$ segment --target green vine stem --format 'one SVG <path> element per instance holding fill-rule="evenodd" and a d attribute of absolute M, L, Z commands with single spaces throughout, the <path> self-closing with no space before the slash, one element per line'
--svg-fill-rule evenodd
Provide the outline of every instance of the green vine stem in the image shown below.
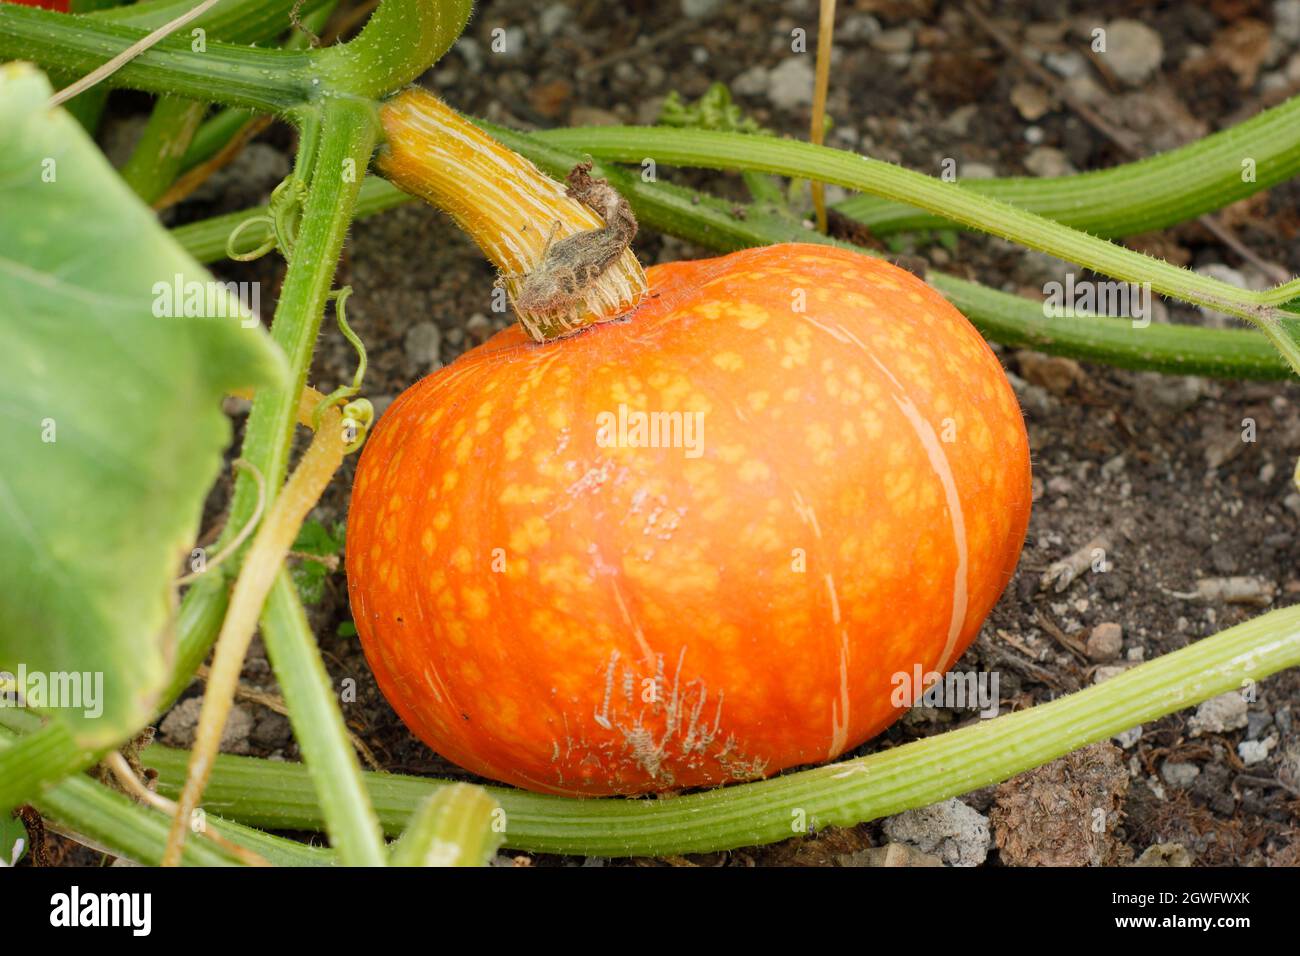
<path fill-rule="evenodd" d="M 289 360 L 294 377 L 286 389 L 259 391 L 249 416 L 241 456 L 261 470 L 273 498 L 285 479 L 299 402 L 348 225 L 353 216 L 357 195 L 379 130 L 373 104 L 354 99 L 332 99 L 323 104 L 320 115 L 320 137 L 310 168 L 314 171 L 301 208 L 292 254 L 270 334 Z M 227 527 L 240 527 L 251 515 L 257 495 L 251 479 L 238 480 Z"/>
<path fill-rule="evenodd" d="M 1245 290 L 1127 249 L 958 186 L 876 160 L 802 142 L 722 132 L 629 127 L 610 127 L 578 130 L 559 129 L 536 134 L 544 142 L 618 161 L 637 162 L 650 155 L 660 163 L 728 169 L 746 169 L 813 178 L 920 207 L 980 230 L 1054 255 L 1124 282 L 1148 283 L 1157 291 L 1197 305 L 1233 314 L 1258 325 L 1293 367 L 1300 373 L 1300 338 L 1290 324 L 1283 324 L 1278 307 L 1300 294 L 1300 279 L 1260 292 Z"/>
<path fill-rule="evenodd" d="M 329 171 L 315 180 L 303 210 L 297 252 L 287 272 L 271 334 L 289 358 L 295 381 L 288 390 L 259 392 L 250 414 L 241 455 L 263 472 L 269 488 L 278 489 L 286 474 L 294 427 L 296 402 L 305 382 L 337 261 L 378 132 L 373 104 L 362 99 L 332 97 L 317 110 L 300 110 L 298 116 L 303 138 L 297 162 L 299 171 L 312 168 Z M 380 9 L 390 11 L 382 21 L 372 20 L 353 44 L 368 36 L 361 56 L 392 56 L 405 72 L 415 68 L 413 55 L 426 59 L 417 72 L 432 63 L 455 39 L 465 20 L 456 11 L 468 14 L 468 5 L 461 0 L 439 6 L 434 19 L 393 16 L 428 4 L 428 0 L 386 0 Z M 165 699 L 170 703 L 184 688 L 216 639 L 228 596 L 219 576 L 196 583 L 185 595 L 177 628 L 178 642 L 175 676 Z M 250 518 L 257 493 L 248 481 L 237 482 L 227 527 L 239 527 Z M 345 82 L 348 64 L 361 62 L 338 57 L 349 44 L 301 56 L 319 56 L 330 52 Z M 387 39 L 373 31 L 377 21 L 387 33 Z M 266 240 L 264 236 L 251 242 L 254 249 Z M 345 167 L 354 175 L 344 180 Z"/>
<path fill-rule="evenodd" d="M 249 108 L 260 112 L 281 114 L 312 99 L 319 91 L 310 74 L 312 53 L 271 50 L 218 42 L 208 43 L 203 54 L 192 51 L 189 37 L 170 37 L 130 62 L 105 81 L 106 86 L 124 87 Z M 143 37 L 147 30 L 0 2 L 0 59 L 29 59 L 45 70 L 59 70 L 80 75 L 89 73 Z"/>
<path fill-rule="evenodd" d="M 360 97 L 379 98 L 414 80 L 442 56 L 463 32 L 472 10 L 472 0 L 384 0 L 358 36 L 347 43 L 326 48 L 315 53 L 314 76 L 326 87 Z"/>
<path fill-rule="evenodd" d="M 272 500 L 285 479 L 294 428 L 316 338 L 358 192 L 378 134 L 374 105 L 363 100 L 331 97 L 305 124 L 315 132 L 309 158 L 300 163 L 300 172 L 311 173 L 271 334 L 289 359 L 295 377 L 286 389 L 261 389 L 256 396 L 246 428 L 242 456 L 263 472 Z M 316 774 L 320 802 L 330 815 L 332 837 L 353 862 L 379 864 L 385 859 L 372 814 L 359 785 L 359 770 L 297 597 L 282 573 L 272 588 L 262 620 L 264 636 L 305 757 L 321 768 Z M 227 600 L 225 589 L 204 583 L 187 593 L 178 628 L 178 657 L 173 692 L 184 685 L 210 647 Z M 256 488 L 246 480 L 237 482 L 226 528 L 243 527 L 256 503 Z"/>
<path fill-rule="evenodd" d="M 23 802 L 31 795 L 67 776 L 92 764 L 96 757 L 77 744 L 71 732 L 63 721 L 53 719 L 23 736 L 6 749 L 5 774 L 0 775 L 0 810 L 11 808 Z M 6 716 L 0 710 L 0 719 Z"/>
<path fill-rule="evenodd" d="M 390 848 L 390 865 L 403 867 L 432 866 L 472 867 L 485 865 L 501 844 L 503 830 L 495 825 L 499 819 L 504 824 L 504 811 L 484 788 L 467 783 L 456 783 L 436 790 L 417 807 L 405 832 Z"/>
<path fill-rule="evenodd" d="M 201 27 L 211 36 L 246 43 L 274 37 L 288 28 L 288 14 L 294 5 L 294 0 L 223 0 L 192 23 L 190 28 Z M 95 21 L 129 26 L 147 30 L 155 28 L 186 12 L 194 5 L 193 0 L 143 0 L 137 3 L 96 12 L 90 16 Z M 307 16 L 328 0 L 304 0 L 298 14 Z"/>
<path fill-rule="evenodd" d="M 1283 358 L 1257 332 L 1154 323 L 1144 328 L 1134 328 L 1130 320 L 1095 316 L 1070 319 L 1045 317 L 1041 303 L 939 272 L 929 272 L 925 277 L 991 340 L 1123 367 L 1169 373 L 1272 380 L 1289 378 L 1293 373 Z M 755 204 L 737 211 L 736 204 L 664 182 L 649 183 L 616 167 L 605 167 L 601 173 L 626 196 L 643 224 L 719 251 L 790 241 L 825 243 L 872 255 L 868 250 L 829 238 Z M 576 154 L 555 149 L 526 135 L 485 123 L 492 134 L 552 174 L 560 175 L 577 161 Z"/>
<path fill-rule="evenodd" d="M 926 275 L 990 340 L 1132 369 L 1239 379 L 1274 380 L 1287 378 L 1293 373 L 1277 351 L 1255 331 L 1154 324 L 1140 330 L 1120 318 L 1048 319 L 1040 303 L 935 271 Z M 785 241 L 820 242 L 872 253 L 803 228 L 784 217 L 765 213 L 761 204 L 745 206 L 662 182 L 650 183 L 610 165 L 598 171 L 628 198 L 643 225 L 721 252 Z M 225 257 L 227 237 L 244 223 L 267 214 L 264 206 L 192 223 L 173 230 L 173 236 L 201 262 L 213 262 Z M 529 136 L 489 125 L 490 133 L 553 175 L 562 176 L 580 157 L 540 143 Z M 374 176 L 364 183 L 357 201 L 357 218 L 364 218 L 412 201 L 410 196 Z M 265 226 L 241 232 L 235 251 L 247 252 L 268 238 Z"/>
<path fill-rule="evenodd" d="M 314 770 L 329 824 L 332 842 L 346 865 L 381 865 L 384 860 L 378 829 L 364 796 L 354 799 L 359 788 L 359 772 L 343 724 L 324 681 L 311 682 L 312 674 L 324 674 L 299 603 L 290 603 L 288 611 L 295 610 L 307 635 L 303 652 L 287 660 L 277 638 L 287 630 L 270 624 L 280 620 L 274 609 L 285 601 L 267 601 L 272 589 L 292 591 L 282 563 L 303 521 L 341 464 L 348 441 L 339 412 L 332 410 L 328 418 L 317 417 L 319 426 L 307 451 L 259 525 L 247 551 L 216 645 L 197 727 L 189 777 L 177 803 L 164 865 L 179 864 L 191 813 L 199 805 L 209 769 L 236 692 L 240 669 L 260 615 L 263 619 L 263 635 L 305 757 Z M 339 751 L 345 756 L 342 764 L 334 758 Z"/>
<path fill-rule="evenodd" d="M 1215 210 L 1300 174 L 1300 97 L 1294 97 L 1239 124 L 1173 150 L 1113 168 L 1057 178 L 966 179 L 963 187 L 1101 237 L 1116 237 L 1165 228 Z M 867 195 L 856 195 L 834 206 L 837 211 L 868 226 L 878 236 L 900 231 L 948 228 L 954 223 L 948 218 Z"/>
<path fill-rule="evenodd" d="M 1300 664 L 1300 608 L 1275 610 L 1137 667 L 1093 687 L 1038 706 L 866 756 L 759 782 L 661 800 L 577 800 L 488 787 L 506 814 L 505 845 L 524 850 L 606 856 L 646 856 L 711 851 L 773 842 L 799 835 L 791 824 L 801 818 L 811 827 L 848 826 L 930 804 L 1001 781 L 1087 745 Z M 316 829 L 322 814 L 303 766 L 243 757 L 223 756 L 216 761 L 207 797 L 208 805 L 234 820 L 274 829 Z M 417 807 L 446 783 L 399 775 L 365 774 L 367 788 L 386 832 L 398 834 Z M 159 772 L 159 792 L 172 793 L 183 777 L 187 753 L 154 745 L 145 750 L 142 761 Z"/>
<path fill-rule="evenodd" d="M 347 865 L 381 866 L 387 862 L 382 836 L 337 700 L 298 595 L 287 571 L 282 568 L 271 590 L 261 621 L 266 650 L 290 713 L 294 733 L 309 770 L 323 819 L 327 820 L 331 842 Z"/>
<path fill-rule="evenodd" d="M 208 104 L 167 94 L 159 98 L 132 153 L 120 170 L 121 176 L 138 196 L 147 203 L 152 204 L 162 195 L 178 173 L 187 148 L 208 109 Z"/>
<path fill-rule="evenodd" d="M 148 865 L 158 865 L 161 861 L 169 821 L 165 815 L 136 803 L 122 794 L 85 776 L 74 774 L 45 790 L 33 803 L 37 810 L 60 830 L 74 834 L 78 842 Z M 333 852 L 270 835 L 250 827 L 209 816 L 205 824 L 231 842 L 253 851 L 275 865 L 323 865 L 337 862 Z M 232 865 L 238 861 L 208 841 L 194 840 L 187 844 L 182 861 L 186 865 Z M 15 746 L 24 738 L 17 738 L 13 728 L 0 726 L 0 750 Z"/>
<path fill-rule="evenodd" d="M 192 141 L 208 109 L 205 103 L 168 95 L 160 97 L 138 142 L 120 172 L 131 187 L 146 202 L 152 204 L 164 194 L 183 167 Z M 251 5 L 243 0 L 220 4 L 192 24 L 182 35 L 189 34 L 194 27 L 202 27 L 212 38 L 237 43 L 250 43 L 267 41 L 284 32 L 297 0 L 263 0 Z M 122 16 L 122 9 L 114 10 L 114 21 L 145 29 L 153 29 L 170 20 L 151 4 L 138 4 L 124 9 L 130 16 Z M 335 0 L 304 0 L 300 13 L 304 22 L 318 29 L 336 6 Z M 307 44 L 307 35 L 295 30 L 285 45 L 287 49 L 303 49 Z M 235 20 L 229 16 L 233 9 L 248 14 Z M 220 11 L 220 19 L 211 16 Z"/>
<path fill-rule="evenodd" d="M 447 50 L 463 30 L 472 8 L 471 0 L 384 0 L 355 40 L 324 49 L 302 52 L 260 49 L 234 43 L 210 42 L 203 53 L 192 51 L 189 37 L 170 37 L 127 64 L 105 83 L 281 115 L 327 94 L 378 99 L 416 78 Z M 143 20 L 138 12 L 110 11 L 95 19 L 0 3 L 0 59 L 29 59 L 44 69 L 86 74 L 124 50 L 146 33 L 132 25 Z M 215 30 L 242 22 L 231 10 L 257 10 L 245 0 L 206 22 Z M 149 8 L 148 17 L 176 10 L 178 5 L 169 1 Z"/>

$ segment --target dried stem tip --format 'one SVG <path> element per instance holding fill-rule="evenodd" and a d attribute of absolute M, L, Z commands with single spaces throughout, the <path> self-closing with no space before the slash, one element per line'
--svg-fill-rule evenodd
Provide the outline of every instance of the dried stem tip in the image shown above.
<path fill-rule="evenodd" d="M 644 272 L 629 246 L 637 225 L 623 197 L 602 181 L 589 177 L 590 164 L 581 164 L 570 173 L 567 190 L 524 158 L 498 142 L 426 91 L 411 87 L 386 102 L 379 111 L 388 141 L 377 157 L 377 169 L 396 186 L 447 211 L 476 242 L 501 273 L 498 283 L 506 288 L 523 328 L 536 341 L 547 341 L 627 313 L 638 304 L 648 288 Z"/>

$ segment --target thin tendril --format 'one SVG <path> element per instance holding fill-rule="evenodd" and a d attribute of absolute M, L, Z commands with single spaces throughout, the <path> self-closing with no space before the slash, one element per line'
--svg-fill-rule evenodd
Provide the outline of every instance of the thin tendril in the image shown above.
<path fill-rule="evenodd" d="M 328 408 L 359 393 L 367 367 L 367 354 L 364 344 L 351 328 L 346 319 L 345 303 L 353 290 L 349 285 L 330 293 L 329 298 L 335 301 L 336 318 L 341 333 L 357 352 L 358 365 L 350 385 L 340 386 L 320 401 L 312 413 L 313 429 L 319 430 L 322 415 Z M 342 411 L 347 442 L 346 452 L 350 452 L 359 447 L 374 418 L 373 405 L 366 399 L 358 399 L 345 405 Z"/>
<path fill-rule="evenodd" d="M 189 583 L 219 566 L 239 548 L 255 528 L 264 511 L 266 498 L 265 482 L 261 472 L 255 465 L 241 458 L 233 462 L 233 469 L 246 469 L 253 476 L 257 486 L 257 500 L 253 514 L 236 535 L 211 561 L 207 562 L 203 570 L 190 573 L 177 579 L 175 584 L 179 585 Z"/>

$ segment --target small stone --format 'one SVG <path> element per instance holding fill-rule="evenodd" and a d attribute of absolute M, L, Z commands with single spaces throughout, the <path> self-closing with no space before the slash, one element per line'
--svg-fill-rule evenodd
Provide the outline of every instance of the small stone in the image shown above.
<path fill-rule="evenodd" d="M 282 748 L 290 742 L 292 735 L 291 725 L 287 717 L 272 711 L 267 711 L 258 720 L 255 727 L 250 736 L 251 741 L 256 745 L 267 750 L 276 750 Z"/>
<path fill-rule="evenodd" d="M 884 831 L 890 840 L 910 845 L 925 853 L 936 855 L 946 864 L 954 866 L 975 866 L 985 861 L 991 842 L 988 819 L 957 799 L 953 798 L 927 807 L 911 810 L 886 819 L 883 824 Z"/>
<path fill-rule="evenodd" d="M 721 6 L 721 0 L 681 0 L 681 9 L 684 16 L 693 19 L 703 18 L 714 14 Z"/>
<path fill-rule="evenodd" d="M 1188 725 L 1190 736 L 1196 737 L 1204 733 L 1222 733 L 1246 727 L 1248 722 L 1248 703 L 1238 691 L 1230 691 L 1200 703 L 1195 715 L 1191 718 Z"/>
<path fill-rule="evenodd" d="M 837 864 L 844 867 L 940 867 L 944 865 L 942 860 L 933 855 L 922 852 L 906 844 L 892 842 L 883 847 L 872 847 L 850 853 L 840 854 L 836 859 Z"/>
<path fill-rule="evenodd" d="M 1275 37 L 1283 42 L 1291 44 L 1300 44 L 1300 0 L 1275 0 L 1273 7 L 1273 33 Z"/>
<path fill-rule="evenodd" d="M 1093 628 L 1086 642 L 1085 649 L 1087 656 L 1094 661 L 1107 661 L 1116 659 L 1122 651 L 1122 626 L 1115 622 L 1103 622 Z"/>
<path fill-rule="evenodd" d="M 193 745 L 202 703 L 202 697 L 192 697 L 175 706 L 163 720 L 160 729 L 162 736 L 173 746 L 187 748 Z M 250 713 L 240 705 L 236 704 L 231 707 L 221 738 L 220 751 L 226 753 L 249 754 L 249 736 L 253 728 L 253 719 Z"/>
<path fill-rule="evenodd" d="M 1192 857 L 1185 847 L 1177 843 L 1161 843 L 1147 848 L 1132 866 L 1137 867 L 1191 867 L 1193 862 Z"/>
<path fill-rule="evenodd" d="M 812 104 L 815 77 L 813 67 L 807 55 L 791 55 L 767 74 L 767 96 L 773 105 L 781 109 L 791 110 Z"/>
<path fill-rule="evenodd" d="M 1189 788 L 1202 771 L 1194 763 L 1167 761 L 1161 766 L 1161 775 L 1164 781 L 1171 786 L 1181 789 Z"/>
<path fill-rule="evenodd" d="M 1224 547 L 1215 547 L 1212 551 L 1210 556 L 1211 564 L 1217 573 L 1227 576 L 1235 574 L 1240 568 L 1238 558 Z"/>
<path fill-rule="evenodd" d="M 1068 477 L 1060 476 L 1055 476 L 1048 480 L 1046 487 L 1047 491 L 1060 495 L 1067 495 L 1073 488 L 1073 484 Z"/>
<path fill-rule="evenodd" d="M 905 27 L 900 27 L 882 31 L 871 39 L 871 47 L 883 53 L 906 53 L 912 49 L 914 42 L 913 32 Z"/>
<path fill-rule="evenodd" d="M 1101 575 L 1099 587 L 1104 597 L 1109 600 L 1117 601 L 1126 597 L 1129 591 L 1129 584 L 1127 579 L 1124 575 L 1112 570 Z"/>
<path fill-rule="evenodd" d="M 1272 714 L 1264 710 L 1249 712 L 1247 727 L 1246 738 L 1250 740 L 1260 739 L 1264 732 L 1274 723 Z"/>
<path fill-rule="evenodd" d="M 1261 740 L 1247 740 L 1240 743 L 1237 748 L 1237 752 L 1243 763 L 1247 766 L 1253 766 L 1266 760 L 1278 741 L 1277 736 L 1271 735 Z"/>
<path fill-rule="evenodd" d="M 975 162 L 963 163 L 960 169 L 959 178 L 964 179 L 991 179 L 996 177 L 996 172 L 992 167 L 986 164 Z"/>
<path fill-rule="evenodd" d="M 473 72 L 481 71 L 483 64 L 482 48 L 477 39 L 463 36 L 455 42 L 453 49 L 460 54 L 467 68 Z"/>
<path fill-rule="evenodd" d="M 1044 65 L 1053 72 L 1067 79 L 1078 75 L 1084 70 L 1086 63 L 1082 55 L 1074 50 L 1060 52 L 1052 51 L 1044 55 Z"/>
<path fill-rule="evenodd" d="M 1065 153 L 1053 147 L 1040 146 L 1033 149 L 1024 161 L 1025 168 L 1038 177 L 1051 178 L 1067 176 L 1076 172 Z"/>
<path fill-rule="evenodd" d="M 1094 684 L 1099 684 L 1113 677 L 1117 676 L 1126 672 L 1128 668 L 1122 665 L 1101 665 L 1095 670 L 1093 676 Z"/>
<path fill-rule="evenodd" d="M 1141 725 L 1129 729 L 1113 736 L 1113 740 L 1123 749 L 1128 749 L 1135 745 L 1142 737 L 1143 727 Z"/>
<path fill-rule="evenodd" d="M 481 343 L 487 339 L 491 332 L 491 324 L 487 317 L 481 313 L 475 313 L 466 322 L 465 330 L 469 336 L 477 342 Z"/>
<path fill-rule="evenodd" d="M 543 35 L 549 38 L 558 33 L 573 13 L 565 3 L 553 3 L 541 12 L 539 19 L 539 26 Z M 683 0 L 683 11 L 690 4 L 692 0 Z M 702 0 L 694 0 L 694 4 L 699 4 Z M 692 16 L 688 12 L 686 16 Z"/>
<path fill-rule="evenodd" d="M 978 117 L 978 104 L 967 104 L 952 111 L 950 115 L 940 123 L 940 127 L 944 132 L 957 136 L 965 137 L 969 134 L 971 123 Z"/>
<path fill-rule="evenodd" d="M 738 75 L 729 86 L 731 90 L 735 95 L 752 96 L 757 96 L 765 94 L 768 87 L 768 77 L 769 71 L 764 67 L 760 65 L 751 68 Z"/>
<path fill-rule="evenodd" d="M 407 331 L 404 337 L 404 350 L 408 359 L 421 371 L 430 371 L 441 366 L 440 353 L 442 337 L 441 331 L 435 323 L 426 320 L 414 324 Z"/>
<path fill-rule="evenodd" d="M 1107 65 L 1122 82 L 1134 87 L 1140 86 L 1160 67 L 1163 57 L 1163 44 L 1159 34 L 1141 22 L 1130 19 L 1120 19 L 1111 22 L 1106 29 L 1104 58 Z"/>
<path fill-rule="evenodd" d="M 1010 99 L 1023 119 L 1032 122 L 1038 120 L 1051 109 L 1051 100 L 1048 94 L 1040 86 L 1029 83 L 1018 83 L 1010 90 Z"/>
<path fill-rule="evenodd" d="M 870 40 L 880 34 L 882 30 L 879 20 L 869 14 L 856 14 L 846 18 L 836 35 L 836 40 L 853 41 Z"/>
<path fill-rule="evenodd" d="M 1168 376 L 1153 372 L 1137 374 L 1134 392 L 1135 399 L 1145 410 L 1159 413 L 1178 414 L 1190 408 L 1205 395 L 1207 390 L 1205 380 L 1196 376 Z"/>
<path fill-rule="evenodd" d="M 1044 387 L 1054 395 L 1065 396 L 1075 384 L 1084 380 L 1084 374 L 1080 365 L 1074 360 L 1057 356 L 1050 356 L 1028 350 L 1020 350 L 1016 354 L 1021 374 L 1027 382 Z"/>

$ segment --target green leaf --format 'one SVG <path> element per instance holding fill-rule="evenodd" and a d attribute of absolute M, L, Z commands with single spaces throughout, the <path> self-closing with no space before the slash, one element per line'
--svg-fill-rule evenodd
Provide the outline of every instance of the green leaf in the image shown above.
<path fill-rule="evenodd" d="M 332 533 L 320 522 L 311 518 L 303 524 L 295 541 L 292 550 L 303 553 L 324 556 L 338 555 L 344 546 L 346 530 L 345 524 L 341 522 L 336 523 Z"/>
<path fill-rule="evenodd" d="M 313 519 L 303 523 L 292 549 L 301 554 L 312 554 L 326 557 L 339 555 L 345 543 L 345 525 L 341 522 L 336 524 L 332 533 L 318 521 Z M 292 567 L 291 575 L 301 598 L 305 604 L 312 605 L 318 604 L 324 596 L 324 583 L 331 569 L 324 563 L 303 558 L 298 564 Z"/>
<path fill-rule="evenodd" d="M 232 434 L 219 400 L 230 388 L 280 382 L 287 376 L 284 358 L 262 329 L 241 314 L 233 296 L 190 258 L 125 186 L 93 143 L 65 111 L 46 109 L 50 83 L 29 64 L 0 66 L 0 264 L 0 338 L 4 343 L 0 398 L 7 415 L 0 457 L 0 620 L 0 670 L 27 674 L 18 689 L 50 722 L 0 754 L 0 806 L 20 802 L 30 791 L 128 738 L 148 721 L 170 674 L 174 582 L 198 532 L 203 501 L 222 464 L 221 453 Z M 197 317 L 173 317 L 180 302 L 168 302 L 177 284 L 192 306 L 196 289 L 206 298 Z M 43 698 L 35 691 L 52 675 L 61 682 L 58 700 L 51 681 Z"/>
<path fill-rule="evenodd" d="M 11 811 L 0 809 L 0 866 L 14 865 L 25 856 L 29 848 L 29 838 L 24 823 Z"/>
<path fill-rule="evenodd" d="M 658 121 L 660 125 L 682 128 L 695 128 L 772 135 L 770 131 L 744 113 L 742 109 L 733 102 L 729 88 L 723 83 L 715 81 L 697 101 L 687 104 L 676 90 L 670 92 L 661 107 Z"/>
<path fill-rule="evenodd" d="M 308 560 L 304 560 L 291 568 L 291 577 L 302 601 L 305 605 L 314 606 L 319 604 L 324 596 L 324 585 L 328 572 L 326 566 L 318 562 Z"/>

